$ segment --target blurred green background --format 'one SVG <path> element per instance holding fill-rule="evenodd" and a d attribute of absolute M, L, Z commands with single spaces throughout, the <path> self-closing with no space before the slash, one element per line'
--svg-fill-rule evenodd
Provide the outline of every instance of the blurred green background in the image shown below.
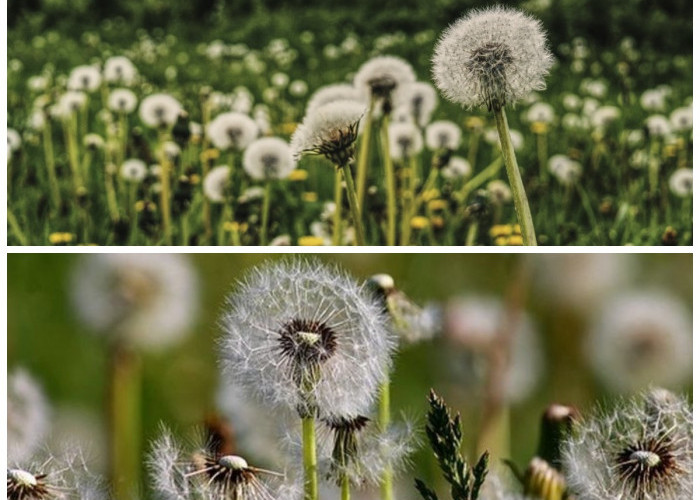
<path fill-rule="evenodd" d="M 10 254 L 8 258 L 8 371 L 19 365 L 26 368 L 41 382 L 53 405 L 78 407 L 100 417 L 105 399 L 107 358 L 103 343 L 78 322 L 71 306 L 69 290 L 71 272 L 79 272 L 81 255 L 65 254 Z M 196 254 L 188 256 L 200 277 L 200 313 L 194 329 L 185 341 L 161 354 L 144 356 L 144 384 L 143 425 L 146 438 L 154 437 L 159 421 L 182 429 L 200 423 L 206 413 L 212 409 L 218 376 L 215 340 L 219 334 L 216 325 L 225 296 L 236 280 L 252 265 L 285 256 L 257 254 Z M 322 260 L 341 264 L 360 280 L 379 272 L 392 274 L 398 287 L 419 304 L 446 299 L 464 293 L 504 297 L 520 267 L 527 259 L 538 258 L 546 268 L 548 256 L 477 254 L 327 254 L 318 256 Z M 512 408 L 512 457 L 522 466 L 535 450 L 539 417 L 544 407 L 554 401 L 588 407 L 593 401 L 607 395 L 583 366 L 579 345 L 589 318 L 554 306 L 533 287 L 528 287 L 526 308 L 537 324 L 543 341 L 546 360 L 544 381 L 530 398 Z M 477 402 L 464 400 L 460 380 L 450 380 L 444 369 L 446 348 L 441 338 L 402 349 L 396 360 L 393 395 L 394 411 L 421 418 L 426 409 L 425 398 L 431 386 L 444 395 L 450 405 L 465 412 L 465 434 L 473 435 L 477 424 L 473 412 Z M 651 286 L 668 290 L 680 297 L 690 311 L 692 302 L 692 255 L 678 254 L 618 255 L 619 260 L 633 260 L 638 271 L 628 286 L 636 288 Z M 429 479 L 437 474 L 431 463 L 430 455 L 424 449 L 416 458 L 416 475 Z"/>

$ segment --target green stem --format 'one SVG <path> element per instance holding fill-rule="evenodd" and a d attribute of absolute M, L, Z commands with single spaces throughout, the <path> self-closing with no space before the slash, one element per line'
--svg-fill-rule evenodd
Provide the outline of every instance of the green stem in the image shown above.
<path fill-rule="evenodd" d="M 364 238 L 363 227 L 358 204 L 354 182 L 350 168 L 349 163 L 346 162 L 343 166 L 343 174 L 346 185 L 346 190 L 354 224 L 356 245 L 364 246 Z"/>
<path fill-rule="evenodd" d="M 540 171 L 540 179 L 542 183 L 546 182 L 547 176 L 547 137 L 546 133 L 540 133 L 536 134 L 537 138 L 537 148 Z"/>
<path fill-rule="evenodd" d="M 477 234 L 478 227 L 478 223 L 476 219 L 470 223 L 465 244 L 467 246 L 474 246 Z"/>
<path fill-rule="evenodd" d="M 402 175 L 403 185 L 401 194 L 402 206 L 400 244 L 402 246 L 406 246 L 410 244 L 411 229 L 410 228 L 410 221 L 412 216 L 413 198 L 413 177 L 413 167 L 415 164 L 415 155 L 411 157 L 409 167 L 403 169 L 403 177 Z"/>
<path fill-rule="evenodd" d="M 60 192 L 56 175 L 54 155 L 50 120 L 47 117 L 43 132 L 43 140 L 45 160 L 50 187 L 51 199 L 55 208 L 58 208 L 60 204 Z"/>
<path fill-rule="evenodd" d="M 314 417 L 302 417 L 302 435 L 303 457 L 304 481 L 304 500 L 318 500 L 318 492 L 317 461 L 315 435 L 315 424 Z"/>
<path fill-rule="evenodd" d="M 371 144 L 371 137 L 373 121 L 373 115 L 375 104 L 373 97 L 369 107 L 368 115 L 365 119 L 358 156 L 357 169 L 357 194 L 360 216 L 363 212 L 363 205 L 366 186 L 369 152 Z"/>
<path fill-rule="evenodd" d="M 140 410 L 141 388 L 140 361 L 137 354 L 118 345 L 112 352 L 110 417 L 111 427 L 111 471 L 115 500 L 130 500 L 134 492 L 138 490 L 140 465 L 140 438 L 141 434 L 140 423 Z"/>
<path fill-rule="evenodd" d="M 502 167 L 503 163 L 503 158 L 499 155 L 494 161 L 483 170 L 469 180 L 465 184 L 456 196 L 459 201 L 462 202 L 466 201 L 470 193 L 483 184 L 492 178 L 496 176 Z"/>
<path fill-rule="evenodd" d="M 350 483 L 349 478 L 347 474 L 343 474 L 342 478 L 341 479 L 341 500 L 351 500 Z"/>
<path fill-rule="evenodd" d="M 388 376 L 387 379 L 381 384 L 380 389 L 378 415 L 378 422 L 379 430 L 383 433 L 387 431 L 391 421 L 390 400 L 390 380 Z M 389 465 L 382 473 L 381 487 L 382 495 L 382 500 L 393 500 L 393 471 Z"/>
<path fill-rule="evenodd" d="M 333 229 L 332 242 L 335 247 L 341 245 L 342 223 L 342 187 L 343 173 L 341 169 L 335 168 L 335 177 L 334 196 L 335 210 L 333 216 Z"/>
<path fill-rule="evenodd" d="M 166 245 L 172 245 L 171 219 L 170 200 L 170 181 L 169 176 L 170 164 L 163 150 L 163 146 L 166 140 L 165 134 L 161 134 L 160 143 L 159 145 L 160 151 L 159 151 L 161 167 L 161 190 L 160 194 L 162 221 L 164 234 L 164 241 Z"/>
<path fill-rule="evenodd" d="M 7 213 L 8 223 L 13 233 L 19 242 L 20 245 L 27 246 L 29 243 L 20 226 L 13 212 L 8 208 Z"/>
<path fill-rule="evenodd" d="M 513 192 L 513 196 L 516 212 L 523 237 L 524 244 L 528 246 L 536 246 L 537 242 L 533 223 L 527 198 L 512 144 L 507 119 L 504 108 L 494 109 L 495 118 L 508 178 Z"/>
<path fill-rule="evenodd" d="M 396 204 L 395 181 L 394 167 L 389 150 L 388 130 L 389 120 L 389 116 L 384 116 L 383 118 L 381 131 L 383 160 L 385 169 L 385 180 L 387 195 L 387 246 L 394 246 L 396 242 Z"/>
<path fill-rule="evenodd" d="M 104 173 L 105 189 L 107 198 L 107 202 L 110 215 L 113 222 L 118 221 L 120 217 L 119 212 L 116 193 L 114 183 L 114 173 L 109 169 L 111 168 L 106 168 Z"/>
<path fill-rule="evenodd" d="M 260 246 L 267 246 L 267 238 L 269 215 L 270 204 L 271 190 L 271 184 L 268 180 L 265 185 L 264 192 L 262 210 L 261 232 L 260 239 Z"/>

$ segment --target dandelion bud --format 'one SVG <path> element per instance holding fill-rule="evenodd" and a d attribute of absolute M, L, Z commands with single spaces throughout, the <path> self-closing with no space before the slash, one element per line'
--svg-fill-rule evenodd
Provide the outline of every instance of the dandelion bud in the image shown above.
<path fill-rule="evenodd" d="M 566 485 L 564 477 L 555 469 L 544 460 L 538 457 L 536 457 L 531 460 L 524 477 L 524 488 L 527 498 L 534 498 L 544 500 L 563 500 L 565 497 Z"/>

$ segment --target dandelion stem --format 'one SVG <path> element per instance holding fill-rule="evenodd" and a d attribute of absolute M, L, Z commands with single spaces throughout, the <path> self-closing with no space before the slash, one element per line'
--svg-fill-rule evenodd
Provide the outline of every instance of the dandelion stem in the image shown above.
<path fill-rule="evenodd" d="M 343 474 L 342 478 L 341 479 L 341 500 L 350 500 L 351 498 L 350 487 L 350 483 L 349 478 L 347 474 Z"/>
<path fill-rule="evenodd" d="M 111 433 L 111 479 L 115 494 L 115 500 L 129 500 L 134 492 L 138 488 L 140 464 L 140 399 L 141 395 L 140 376 L 140 361 L 137 354 L 121 346 L 116 346 L 112 353 L 111 378 L 111 404 L 110 411 Z"/>
<path fill-rule="evenodd" d="M 346 162 L 343 166 L 343 174 L 346 185 L 346 190 L 354 224 L 356 245 L 364 246 L 364 236 L 362 222 L 359 209 L 354 182 L 349 163 Z"/>
<path fill-rule="evenodd" d="M 385 180 L 387 195 L 387 246 L 394 246 L 396 235 L 396 204 L 395 181 L 394 167 L 389 150 L 388 128 L 389 122 L 389 116 L 385 115 L 383 118 L 381 131 L 382 143 L 382 151 L 385 170 Z"/>
<path fill-rule="evenodd" d="M 271 184 L 268 180 L 265 185 L 264 192 L 262 210 L 261 232 L 260 239 L 260 245 L 263 246 L 267 245 L 267 237 L 269 218 L 270 201 L 271 193 Z"/>
<path fill-rule="evenodd" d="M 58 208 L 60 204 L 60 193 L 56 173 L 51 128 L 51 122 L 47 118 L 43 131 L 43 140 L 45 160 L 50 187 L 51 198 L 55 208 Z"/>
<path fill-rule="evenodd" d="M 170 183 L 169 174 L 170 164 L 167 158 L 164 150 L 164 146 L 166 139 L 165 134 L 161 134 L 160 145 L 159 144 L 160 149 L 159 153 L 161 166 L 161 189 L 160 193 L 162 220 L 164 235 L 164 241 L 166 245 L 171 245 L 172 243 L 171 221 L 170 202 Z"/>
<path fill-rule="evenodd" d="M 7 214 L 8 223 L 13 233 L 21 245 L 27 246 L 29 243 L 20 226 L 13 212 L 8 209 Z"/>
<path fill-rule="evenodd" d="M 547 136 L 546 132 L 536 134 L 537 140 L 537 149 L 540 172 L 540 181 L 545 184 L 547 177 L 547 161 L 548 157 L 547 150 Z"/>
<path fill-rule="evenodd" d="M 536 246 L 537 242 L 531 214 L 527 198 L 515 155 L 510 135 L 510 132 L 504 107 L 500 107 L 494 110 L 494 114 L 502 151 L 507 173 L 513 194 L 514 203 L 518 220 L 520 224 L 523 237 L 524 244 L 528 246 Z"/>
<path fill-rule="evenodd" d="M 357 171 L 357 194 L 360 216 L 363 212 L 364 193 L 365 195 L 367 172 L 368 166 L 369 152 L 371 144 L 371 138 L 373 119 L 373 113 L 375 105 L 375 101 L 372 97 L 369 108 L 368 116 L 366 117 L 362 133 L 362 137 L 358 154 Z"/>
<path fill-rule="evenodd" d="M 466 201 L 470 193 L 490 179 L 494 177 L 499 172 L 503 165 L 503 157 L 499 155 L 492 163 L 468 181 L 464 185 L 457 195 L 459 201 L 462 202 Z"/>
<path fill-rule="evenodd" d="M 380 389 L 378 415 L 378 423 L 380 432 L 386 432 L 390 424 L 391 419 L 390 402 L 390 378 L 387 376 L 386 380 L 381 384 Z M 382 495 L 382 500 L 393 500 L 393 473 L 391 466 L 387 466 L 382 473 L 381 489 Z"/>
<path fill-rule="evenodd" d="M 114 222 L 118 221 L 120 217 L 119 214 L 119 209 L 117 203 L 116 193 L 114 185 L 113 173 L 108 165 L 105 169 L 104 175 L 106 196 L 107 196 L 107 203 L 111 219 Z"/>
<path fill-rule="evenodd" d="M 478 230 L 478 222 L 476 218 L 469 223 L 467 236 L 465 244 L 467 246 L 474 246 Z"/>
<path fill-rule="evenodd" d="M 315 430 L 315 422 L 314 417 L 302 417 L 302 434 L 303 456 L 304 478 L 304 500 L 318 500 L 317 456 L 316 453 Z"/>
<path fill-rule="evenodd" d="M 335 168 L 335 179 L 334 196 L 335 210 L 333 216 L 333 229 L 332 242 L 334 246 L 338 246 L 341 244 L 342 204 L 342 185 L 343 173 L 341 169 Z"/>
<path fill-rule="evenodd" d="M 410 221 L 412 216 L 413 198 L 413 173 L 414 169 L 412 168 L 415 164 L 415 156 L 411 156 L 410 165 L 408 168 L 404 168 L 402 172 L 403 185 L 401 194 L 402 206 L 402 221 L 400 239 L 400 246 L 409 246 L 411 233 L 410 226 Z"/>

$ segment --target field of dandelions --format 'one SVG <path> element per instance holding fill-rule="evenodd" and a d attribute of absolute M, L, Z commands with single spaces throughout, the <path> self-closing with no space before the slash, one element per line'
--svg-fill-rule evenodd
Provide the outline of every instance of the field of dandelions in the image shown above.
<path fill-rule="evenodd" d="M 692 496 L 692 257 L 688 255 L 326 255 L 317 259 L 306 256 L 143 254 L 13 254 L 8 257 L 8 499 L 13 500 L 303 500 L 465 500 L 689 500 Z"/>
<path fill-rule="evenodd" d="M 8 33 L 8 242 L 13 245 L 464 245 L 687 245 L 692 244 L 692 55 L 658 53 L 647 39 L 621 36 L 606 47 L 579 35 L 550 45 L 547 27 L 532 17 L 495 10 L 479 25 L 465 23 L 440 36 L 448 25 L 410 33 L 400 31 L 361 36 L 344 30 L 304 30 L 264 39 L 208 39 L 202 34 L 197 44 L 161 28 L 148 32 L 111 19 L 77 34 L 54 29 L 33 33 Z"/>

